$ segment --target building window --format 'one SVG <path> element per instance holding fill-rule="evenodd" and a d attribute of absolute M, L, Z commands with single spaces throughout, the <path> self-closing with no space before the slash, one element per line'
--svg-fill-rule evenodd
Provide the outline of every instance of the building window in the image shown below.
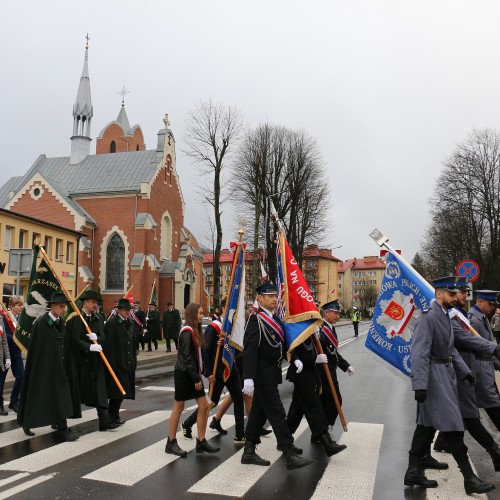
<path fill-rule="evenodd" d="M 27 248 L 28 242 L 28 231 L 24 230 L 20 230 L 19 233 L 19 247 L 17 248 Z"/>
<path fill-rule="evenodd" d="M 125 246 L 121 237 L 115 233 L 108 242 L 106 253 L 106 289 L 111 290 L 123 290 L 125 281 L 124 269 L 125 267 Z"/>
<path fill-rule="evenodd" d="M 139 145 L 136 146 L 136 151 L 139 151 Z"/>
<path fill-rule="evenodd" d="M 52 237 L 48 236 L 45 236 L 44 240 L 44 244 L 45 250 L 49 258 L 52 258 Z"/>
<path fill-rule="evenodd" d="M 172 259 L 172 222 L 170 217 L 168 214 L 164 214 L 161 223 L 161 238 L 160 236 L 161 244 L 161 251 L 160 255 L 162 259 Z"/>
<path fill-rule="evenodd" d="M 25 296 L 26 294 L 26 287 L 22 285 L 20 288 L 20 292 L 19 295 L 16 291 L 16 285 L 8 283 L 4 283 L 6 284 L 3 284 L 2 295 L 2 300 L 4 304 L 8 304 L 9 302 L 10 297 L 17 295 Z"/>
<path fill-rule="evenodd" d="M 55 260 L 58 261 L 62 261 L 63 253 L 63 240 L 61 239 L 56 238 L 55 255 Z"/>
<path fill-rule="evenodd" d="M 115 153 L 116 151 L 116 144 L 114 140 L 112 142 L 111 140 L 110 147 L 110 153 Z"/>
<path fill-rule="evenodd" d="M 74 243 L 68 241 L 66 245 L 66 263 L 72 264 L 74 261 L 73 257 L 74 251 Z"/>
<path fill-rule="evenodd" d="M 10 250 L 12 242 L 14 235 L 14 228 L 10 227 L 11 226 L 6 226 L 5 231 L 5 235 L 4 246 L 5 250 Z"/>

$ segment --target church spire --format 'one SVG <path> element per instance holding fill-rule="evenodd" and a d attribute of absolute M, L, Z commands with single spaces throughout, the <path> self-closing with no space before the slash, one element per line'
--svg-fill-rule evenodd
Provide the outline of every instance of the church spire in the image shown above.
<path fill-rule="evenodd" d="M 84 63 L 76 99 L 73 109 L 73 115 L 74 119 L 73 128 L 73 135 L 71 138 L 72 146 L 71 151 L 70 164 L 75 164 L 80 162 L 89 154 L 91 138 L 90 139 L 91 121 L 93 114 L 93 108 L 91 100 L 90 83 L 88 68 L 88 44 L 89 38 L 87 33 L 86 40 Z"/>

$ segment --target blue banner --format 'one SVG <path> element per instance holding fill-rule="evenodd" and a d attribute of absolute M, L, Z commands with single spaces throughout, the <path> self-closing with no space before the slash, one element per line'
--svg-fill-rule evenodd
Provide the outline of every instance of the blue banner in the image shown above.
<path fill-rule="evenodd" d="M 434 296 L 434 288 L 410 266 L 407 262 L 394 252 L 388 252 L 387 257 L 386 269 L 365 344 L 367 348 L 401 371 L 401 372 L 410 377 L 411 371 L 410 355 L 413 331 L 416 323 L 423 310 L 428 308 Z"/>

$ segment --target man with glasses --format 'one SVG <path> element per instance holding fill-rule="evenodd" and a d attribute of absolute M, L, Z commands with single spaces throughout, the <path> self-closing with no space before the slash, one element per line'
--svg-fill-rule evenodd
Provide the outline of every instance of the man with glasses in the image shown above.
<path fill-rule="evenodd" d="M 472 373 L 460 356 L 454 345 L 453 329 L 448 310 L 455 305 L 457 298 L 457 277 L 450 276 L 433 280 L 435 291 L 435 300 L 431 302 L 430 308 L 418 319 L 413 335 L 411 355 L 412 385 L 417 403 L 417 423 L 409 453 L 409 465 L 404 478 L 404 485 L 409 486 L 417 486 L 425 488 L 434 488 L 438 486 L 437 481 L 427 479 L 422 470 L 421 461 L 428 453 L 436 431 L 441 431 L 443 438 L 459 467 L 464 478 L 465 493 L 485 493 L 495 489 L 495 485 L 480 480 L 474 473 L 467 454 L 467 448 L 464 442 L 464 425 L 458 401 L 457 380 L 454 363 L 460 376 L 473 381 Z"/>

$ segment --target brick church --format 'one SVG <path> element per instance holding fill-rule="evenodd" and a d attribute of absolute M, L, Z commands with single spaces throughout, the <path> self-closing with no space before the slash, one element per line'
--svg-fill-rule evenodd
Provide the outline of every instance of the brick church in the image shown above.
<path fill-rule="evenodd" d="M 149 301 L 153 282 L 155 282 L 160 308 L 164 309 L 168 300 L 181 310 L 192 300 L 207 305 L 203 276 L 202 259 L 197 241 L 184 225 L 184 203 L 176 167 L 175 138 L 169 126 L 168 115 L 164 118 L 164 128 L 159 130 L 155 149 L 146 149 L 140 125 L 130 126 L 123 99 L 117 118 L 104 127 L 96 139 L 96 155 L 90 154 L 91 126 L 93 116 L 88 65 L 88 46 L 86 46 L 83 70 L 73 110 L 73 130 L 70 156 L 49 158 L 41 154 L 25 175 L 11 178 L 0 189 L 0 207 L 82 232 L 78 260 L 77 290 L 81 290 L 90 283 L 93 289 L 101 289 L 106 312 L 133 285 L 134 298 L 139 300 L 144 307 Z M 64 260 L 65 249 L 49 242 L 47 251 L 51 259 Z"/>

